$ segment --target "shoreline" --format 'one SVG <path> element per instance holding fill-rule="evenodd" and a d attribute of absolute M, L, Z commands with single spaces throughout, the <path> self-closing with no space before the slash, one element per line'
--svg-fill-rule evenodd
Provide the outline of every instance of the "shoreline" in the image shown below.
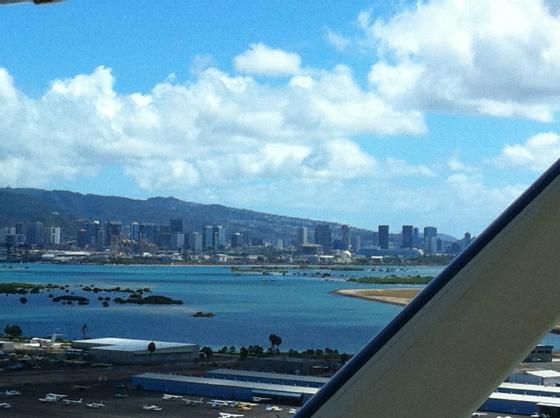
<path fill-rule="evenodd" d="M 405 306 L 423 289 L 413 288 L 394 288 L 390 289 L 341 289 L 332 291 L 331 294 L 342 296 L 389 304 L 399 306 Z"/>

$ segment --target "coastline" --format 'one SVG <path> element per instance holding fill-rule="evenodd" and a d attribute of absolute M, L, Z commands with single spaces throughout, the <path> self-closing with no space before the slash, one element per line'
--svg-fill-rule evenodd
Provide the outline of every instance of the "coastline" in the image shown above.
<path fill-rule="evenodd" d="M 400 288 L 396 289 L 341 289 L 332 291 L 331 293 L 337 295 L 356 298 L 371 301 L 401 306 L 407 305 L 422 289 L 414 288 Z"/>

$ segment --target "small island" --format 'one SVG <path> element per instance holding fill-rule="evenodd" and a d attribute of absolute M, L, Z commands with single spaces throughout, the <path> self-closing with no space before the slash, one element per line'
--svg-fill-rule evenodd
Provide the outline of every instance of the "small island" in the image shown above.
<path fill-rule="evenodd" d="M 215 314 L 211 312 L 207 312 L 199 311 L 197 312 L 192 314 L 191 317 L 200 318 L 211 318 L 215 316 Z"/>
<path fill-rule="evenodd" d="M 143 305 L 147 304 L 158 305 L 170 305 L 174 304 L 181 305 L 184 303 L 182 300 L 175 300 L 169 297 L 160 295 L 154 295 L 148 296 L 143 298 L 140 294 L 132 294 L 128 299 L 124 299 L 119 297 L 112 300 L 116 303 L 121 304 L 134 304 Z"/>

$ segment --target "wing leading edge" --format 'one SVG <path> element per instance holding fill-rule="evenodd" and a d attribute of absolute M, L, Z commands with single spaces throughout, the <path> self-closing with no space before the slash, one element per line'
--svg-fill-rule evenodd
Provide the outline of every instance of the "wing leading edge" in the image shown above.
<path fill-rule="evenodd" d="M 296 418 L 364 417 L 391 418 L 410 416 L 418 418 L 468 418 L 507 375 L 558 321 L 560 316 L 560 287 L 558 280 L 560 261 L 557 250 L 560 239 L 560 161 L 559 160 L 502 214 L 459 256 L 378 334 L 314 397 L 298 411 Z"/>

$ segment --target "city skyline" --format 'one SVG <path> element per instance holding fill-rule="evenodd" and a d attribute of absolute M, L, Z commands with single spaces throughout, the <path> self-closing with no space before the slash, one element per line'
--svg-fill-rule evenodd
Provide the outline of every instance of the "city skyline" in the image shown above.
<path fill-rule="evenodd" d="M 404 221 L 425 226 L 436 220 L 441 229 L 459 237 L 466 229 L 476 235 L 560 155 L 557 85 L 560 63 L 556 58 L 560 23 L 557 7 L 545 2 L 520 1 L 511 4 L 449 1 L 383 3 L 360 1 L 350 4 L 270 2 L 266 8 L 251 4 L 167 2 L 157 9 L 144 2 L 88 2 L 76 0 L 51 7 L 6 6 L 0 12 L 5 41 L 0 52 L 1 153 L 0 186 L 35 187 L 141 198 L 157 195 L 173 195 L 189 201 L 220 204 L 285 215 L 333 221 L 372 229 L 379 221 L 398 228 Z"/>

